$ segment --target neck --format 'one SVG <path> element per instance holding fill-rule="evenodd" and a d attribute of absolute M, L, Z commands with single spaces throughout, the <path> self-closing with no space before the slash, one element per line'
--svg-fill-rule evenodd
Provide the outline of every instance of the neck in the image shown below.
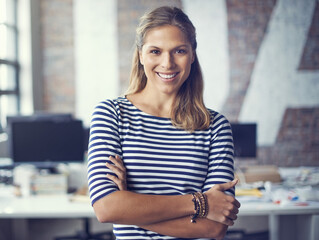
<path fill-rule="evenodd" d="M 152 94 L 144 89 L 141 92 L 127 96 L 128 99 L 138 108 L 142 111 L 155 116 L 162 117 L 170 118 L 170 113 L 172 104 L 175 98 L 175 97 L 168 95 L 170 96 L 168 96 L 164 94 L 156 94 L 152 93 Z"/>

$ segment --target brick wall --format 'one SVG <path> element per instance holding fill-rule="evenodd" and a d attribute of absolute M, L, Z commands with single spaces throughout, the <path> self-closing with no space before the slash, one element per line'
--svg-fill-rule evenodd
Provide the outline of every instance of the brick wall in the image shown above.
<path fill-rule="evenodd" d="M 295 109 L 287 108 L 282 123 L 275 145 L 270 149 L 267 150 L 271 152 L 269 162 L 270 162 L 280 166 L 298 166 L 319 165 L 319 107 L 315 108 L 293 108 Z"/>
<path fill-rule="evenodd" d="M 73 0 L 41 0 L 40 2 L 41 18 L 41 30 L 42 46 L 38 46 L 42 48 L 43 76 L 43 98 L 44 108 L 43 110 L 51 112 L 67 112 L 74 113 L 75 108 L 74 65 L 74 52 L 73 29 Z"/>
<path fill-rule="evenodd" d="M 223 111 L 228 118 L 232 121 L 237 121 L 244 100 L 251 80 L 251 76 L 261 43 L 266 33 L 270 18 L 278 1 L 272 0 L 263 1 L 259 0 L 254 1 L 248 0 L 241 1 L 227 0 L 228 16 L 229 45 L 230 67 L 230 92 L 224 107 Z M 258 151 L 257 161 L 246 159 L 240 159 L 237 161 L 238 165 L 257 164 L 274 164 L 278 166 L 319 166 L 319 101 L 316 106 L 300 108 L 299 107 L 286 109 L 280 125 L 279 130 L 275 143 L 270 146 L 259 146 Z M 318 69 L 319 64 L 319 39 L 318 35 L 319 29 L 319 12 L 318 1 L 316 3 L 311 25 L 309 29 L 298 70 L 314 70 Z M 282 81 L 289 81 L 289 79 L 282 79 Z M 304 80 L 302 84 L 309 84 Z M 269 89 L 269 91 L 275 91 L 275 89 Z"/>
<path fill-rule="evenodd" d="M 261 46 L 267 32 L 270 19 L 279 0 L 226 0 L 228 20 L 228 38 L 230 66 L 230 86 L 229 93 L 222 111 L 230 121 L 237 121 L 239 117 L 249 87 L 251 83 L 251 79 Z M 56 112 L 74 112 L 75 107 L 75 84 L 74 63 L 73 4 L 73 0 L 41 0 L 41 19 L 43 66 L 43 76 L 44 86 L 43 95 L 45 110 Z M 298 104 L 299 106 L 287 108 L 280 124 L 278 133 L 274 144 L 266 146 L 259 146 L 257 161 L 246 159 L 239 164 L 275 164 L 279 166 L 301 166 L 314 165 L 319 166 L 319 122 L 319 102 L 310 104 L 310 106 Z M 128 85 L 134 43 L 135 29 L 140 17 L 145 11 L 161 5 L 171 5 L 182 7 L 183 1 L 179 0 L 172 1 L 166 0 L 157 1 L 143 0 L 118 0 L 118 44 L 120 93 L 124 92 Z M 318 2 L 316 1 L 312 21 L 306 37 L 306 41 L 297 70 L 303 73 L 312 73 L 319 68 L 318 51 L 319 42 L 318 37 L 319 28 L 318 24 L 319 12 Z M 298 84 L 309 84 L 306 80 Z M 276 89 L 268 89 L 272 91 Z"/>
<path fill-rule="evenodd" d="M 223 112 L 230 121 L 237 121 L 246 93 L 248 87 L 250 83 L 251 76 L 260 45 L 266 32 L 269 19 L 276 2 L 276 0 L 246 0 L 242 1 L 232 0 L 227 0 L 228 26 L 229 55 L 230 63 L 230 88 L 228 97 L 223 108 Z"/>
<path fill-rule="evenodd" d="M 308 33 L 308 37 L 306 42 L 305 47 L 301 61 L 299 66 L 299 70 L 318 70 L 319 68 L 319 3 L 317 0 L 316 5 L 316 6 L 314 10 L 314 14 L 310 28 Z"/>

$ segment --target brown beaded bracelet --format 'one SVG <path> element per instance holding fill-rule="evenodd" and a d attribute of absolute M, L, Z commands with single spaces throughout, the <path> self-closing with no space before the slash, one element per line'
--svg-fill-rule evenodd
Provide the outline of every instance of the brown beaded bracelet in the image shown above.
<path fill-rule="evenodd" d="M 207 216 L 208 212 L 208 207 L 207 198 L 205 194 L 200 192 L 195 192 L 197 193 L 192 193 L 193 198 L 192 201 L 194 202 L 194 206 L 195 214 L 191 215 L 191 221 L 192 223 L 196 223 L 196 218 L 204 218 Z"/>
<path fill-rule="evenodd" d="M 198 217 L 200 208 L 199 207 L 196 197 L 196 196 L 193 192 L 192 194 L 193 198 L 192 200 L 194 204 L 194 208 L 195 212 L 192 216 L 191 214 L 191 221 L 192 223 L 196 223 L 196 220 L 194 220 Z"/>

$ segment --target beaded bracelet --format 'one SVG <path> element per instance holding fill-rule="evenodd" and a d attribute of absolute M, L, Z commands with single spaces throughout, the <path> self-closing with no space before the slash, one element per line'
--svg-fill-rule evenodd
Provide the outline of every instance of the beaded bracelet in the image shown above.
<path fill-rule="evenodd" d="M 191 221 L 192 223 L 196 223 L 196 220 L 195 220 L 198 216 L 199 215 L 200 207 L 198 203 L 196 195 L 193 193 L 192 194 L 193 198 L 192 200 L 194 204 L 194 206 L 195 214 L 191 215 Z"/>
<path fill-rule="evenodd" d="M 200 203 L 200 213 L 198 217 L 199 217 L 203 218 L 207 216 L 208 212 L 208 207 L 206 195 L 203 193 L 197 192 L 199 193 L 195 193 L 195 196 L 196 194 L 198 200 Z"/>
<path fill-rule="evenodd" d="M 207 216 L 208 212 L 208 207 L 207 198 L 205 194 L 204 193 L 196 192 L 197 193 L 192 193 L 193 198 L 192 201 L 194 202 L 194 206 L 195 214 L 191 215 L 191 221 L 192 223 L 196 223 L 196 218 L 204 218 Z"/>

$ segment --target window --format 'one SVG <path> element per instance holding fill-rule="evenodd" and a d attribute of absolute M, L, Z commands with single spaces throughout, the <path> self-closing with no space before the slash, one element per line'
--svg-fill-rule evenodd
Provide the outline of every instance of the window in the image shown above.
<path fill-rule="evenodd" d="M 20 102 L 19 79 L 19 70 L 17 42 L 18 33 L 17 26 L 17 0 L 0 0 L 0 132 L 1 130 L 1 125 L 4 126 L 6 125 L 6 117 L 9 115 L 15 115 L 20 112 Z"/>

